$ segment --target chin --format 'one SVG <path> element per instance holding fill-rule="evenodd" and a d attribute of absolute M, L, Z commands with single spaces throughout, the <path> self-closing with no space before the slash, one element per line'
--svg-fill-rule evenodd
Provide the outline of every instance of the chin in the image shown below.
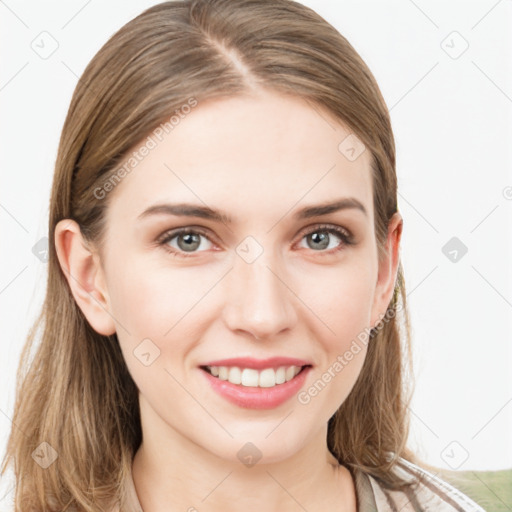
<path fill-rule="evenodd" d="M 285 428 L 274 421 L 270 429 L 267 423 L 259 429 L 247 428 L 245 434 L 236 434 L 228 428 L 234 438 L 226 436 L 210 447 L 204 446 L 214 455 L 229 462 L 241 463 L 249 467 L 256 465 L 279 463 L 288 459 L 301 450 L 306 443 L 306 439 L 295 438 L 299 434 L 295 428 L 293 435 L 289 425 Z"/>

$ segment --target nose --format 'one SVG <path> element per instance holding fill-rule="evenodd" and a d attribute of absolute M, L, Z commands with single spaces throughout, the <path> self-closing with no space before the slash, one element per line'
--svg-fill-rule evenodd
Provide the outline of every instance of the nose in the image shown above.
<path fill-rule="evenodd" d="M 294 327 L 297 320 L 296 310 L 293 303 L 295 296 L 286 281 L 284 273 L 272 258 L 266 256 L 266 251 L 255 262 L 248 263 L 236 255 L 233 269 L 228 275 L 226 303 L 224 309 L 224 320 L 229 329 L 237 333 L 248 333 L 258 340 L 275 338 L 279 334 Z"/>

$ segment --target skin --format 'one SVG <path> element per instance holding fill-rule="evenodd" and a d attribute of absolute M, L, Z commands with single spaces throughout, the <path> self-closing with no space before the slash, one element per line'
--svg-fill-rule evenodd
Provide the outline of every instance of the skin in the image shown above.
<path fill-rule="evenodd" d="M 313 364 L 302 390 L 309 388 L 347 350 L 359 333 L 378 324 L 391 300 L 397 272 L 402 219 L 397 212 L 389 224 L 386 259 L 378 266 L 369 150 L 350 162 L 337 147 L 351 131 L 302 99 L 266 91 L 255 95 L 202 102 L 109 193 L 105 245 L 100 253 L 81 238 L 79 227 L 71 220 L 60 221 L 54 234 L 59 260 L 76 301 L 95 331 L 105 335 L 116 333 L 127 365 L 138 388 L 144 441 L 133 459 L 133 479 L 144 512 L 197 510 L 254 512 L 262 510 L 275 511 L 356 510 L 355 488 L 350 473 L 327 451 L 327 422 L 347 396 L 359 375 L 366 353 L 365 347 L 306 405 L 294 397 L 274 409 L 256 410 L 235 406 L 211 390 L 198 366 L 216 358 L 251 356 L 259 359 L 279 355 L 305 358 Z M 232 225 L 205 219 L 157 215 L 136 219 L 150 205 L 167 202 L 189 202 L 224 211 L 234 218 Z M 188 258 L 175 257 L 154 241 L 168 230 L 187 226 L 204 227 L 209 238 L 201 236 Z M 344 197 L 355 197 L 366 207 L 367 215 L 356 209 L 346 209 L 320 217 L 296 221 L 292 214 L 301 207 L 332 201 Z M 353 235 L 354 245 L 345 245 L 337 235 L 331 233 L 327 249 L 305 235 L 326 232 L 315 227 L 324 223 L 345 228 Z M 250 264 L 236 253 L 237 246 L 249 235 L 264 249 L 262 254 Z M 132 353 L 148 337 L 161 353 L 148 367 Z M 241 462 L 236 453 L 249 441 L 260 450 L 262 458 L 250 468 Z M 186 254 L 186 242 L 175 236 L 166 246 Z"/>

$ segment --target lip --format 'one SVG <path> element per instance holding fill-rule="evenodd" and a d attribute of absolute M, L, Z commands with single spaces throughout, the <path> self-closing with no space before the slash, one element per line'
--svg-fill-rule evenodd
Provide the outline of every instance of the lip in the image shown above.
<path fill-rule="evenodd" d="M 279 357 L 281 356 L 264 359 L 257 359 L 248 357 L 236 358 L 232 358 L 213 361 L 205 363 L 199 366 L 226 366 L 231 367 L 235 366 L 243 368 L 248 368 L 260 370 L 267 368 L 277 369 L 281 366 L 312 366 L 311 362 L 302 359 L 286 357 Z"/>
<path fill-rule="evenodd" d="M 251 387 L 241 385 L 233 384 L 228 381 L 222 380 L 212 375 L 202 368 L 201 372 L 214 391 L 231 403 L 239 407 L 253 409 L 272 409 L 277 407 L 284 403 L 299 392 L 304 383 L 307 376 L 312 367 L 306 365 L 294 378 L 287 382 L 269 388 Z M 230 366 L 225 363 L 218 366 Z M 223 360 L 224 363 L 232 360 Z M 213 367 L 218 364 L 212 364 Z M 295 364 L 295 366 L 304 366 Z"/>

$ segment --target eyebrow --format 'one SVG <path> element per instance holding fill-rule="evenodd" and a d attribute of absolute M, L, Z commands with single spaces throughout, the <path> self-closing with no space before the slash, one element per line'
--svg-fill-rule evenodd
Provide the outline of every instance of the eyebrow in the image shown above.
<path fill-rule="evenodd" d="M 157 204 L 149 207 L 137 217 L 142 220 L 147 217 L 155 215 L 168 215 L 194 217 L 221 222 L 227 224 L 232 224 L 232 219 L 229 215 L 222 211 L 199 205 L 187 203 L 179 203 L 175 204 L 165 203 L 163 204 Z M 366 208 L 360 201 L 355 198 L 343 198 L 332 202 L 319 204 L 304 207 L 296 212 L 293 217 L 297 220 L 301 220 L 324 215 L 347 209 L 353 209 L 361 211 L 366 217 L 368 214 Z"/>

